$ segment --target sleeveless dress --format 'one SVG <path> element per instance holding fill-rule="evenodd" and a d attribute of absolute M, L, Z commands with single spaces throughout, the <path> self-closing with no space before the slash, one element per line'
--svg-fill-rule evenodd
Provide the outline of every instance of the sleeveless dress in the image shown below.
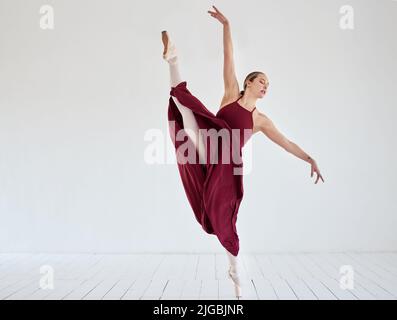
<path fill-rule="evenodd" d="M 253 133 L 253 122 L 252 113 L 255 109 L 251 111 L 241 106 L 237 100 L 221 108 L 215 115 L 204 106 L 187 88 L 187 82 L 183 81 L 176 86 L 171 88 L 170 95 L 177 98 L 179 102 L 193 112 L 199 129 L 214 129 L 218 132 L 227 130 L 230 136 L 230 143 L 219 143 L 214 151 L 207 137 L 207 160 L 205 164 L 199 163 L 198 153 L 191 139 L 187 136 L 181 141 L 175 137 L 183 127 L 183 118 L 172 97 L 169 98 L 168 115 L 169 132 L 175 148 L 178 169 L 184 189 L 196 219 L 206 233 L 216 235 L 222 246 L 236 257 L 239 251 L 239 239 L 236 227 L 237 216 L 240 204 L 243 198 L 243 172 L 242 149 Z M 196 163 L 181 163 L 180 159 L 187 156 L 181 151 L 182 144 L 189 145 L 196 151 Z M 230 161 L 222 161 L 222 154 L 229 156 Z M 211 161 L 211 157 L 219 162 Z"/>

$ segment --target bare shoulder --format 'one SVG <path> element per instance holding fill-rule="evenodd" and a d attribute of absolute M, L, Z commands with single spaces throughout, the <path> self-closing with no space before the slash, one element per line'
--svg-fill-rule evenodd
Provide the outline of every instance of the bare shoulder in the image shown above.
<path fill-rule="evenodd" d="M 272 123 L 271 119 L 264 113 L 256 108 L 253 112 L 253 124 L 254 124 L 253 128 L 253 132 L 255 133 L 259 131 L 263 131 L 263 129 L 271 125 Z"/>
<path fill-rule="evenodd" d="M 264 120 L 262 121 L 269 120 L 271 119 L 262 111 L 257 108 L 255 108 L 254 113 L 254 117 L 257 117 L 259 119 Z"/>

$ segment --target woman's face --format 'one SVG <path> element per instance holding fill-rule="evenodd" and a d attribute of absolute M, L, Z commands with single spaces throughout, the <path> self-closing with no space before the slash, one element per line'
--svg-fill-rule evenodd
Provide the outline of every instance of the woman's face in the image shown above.
<path fill-rule="evenodd" d="M 253 81 L 249 81 L 250 86 L 250 90 L 252 94 L 258 98 L 263 98 L 267 91 L 269 84 L 269 82 L 265 74 L 259 74 Z"/>

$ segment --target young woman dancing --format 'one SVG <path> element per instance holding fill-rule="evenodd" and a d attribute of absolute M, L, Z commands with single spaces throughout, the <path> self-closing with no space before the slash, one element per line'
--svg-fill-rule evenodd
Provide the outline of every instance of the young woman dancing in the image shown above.
<path fill-rule="evenodd" d="M 182 80 L 178 67 L 178 58 L 176 48 L 171 41 L 167 31 L 162 31 L 162 39 L 164 46 L 163 57 L 169 64 L 171 89 L 168 107 L 168 119 L 171 138 L 176 150 L 177 164 L 186 195 L 198 222 L 207 233 L 216 235 L 226 251 L 229 263 L 228 274 L 234 284 L 236 298 L 242 297 L 241 280 L 239 274 L 240 265 L 238 260 L 239 242 L 236 226 L 238 210 L 243 197 L 243 164 L 241 158 L 242 148 L 251 136 L 258 132 L 264 133 L 267 137 L 290 153 L 310 164 L 311 168 L 311 178 L 315 172 L 317 176 L 315 183 L 320 179 L 324 182 L 315 160 L 306 153 L 296 144 L 288 139 L 278 130 L 270 119 L 256 108 L 256 100 L 265 97 L 269 84 L 269 80 L 264 72 L 255 71 L 247 75 L 241 93 L 235 73 L 230 23 L 226 17 L 213 5 L 214 11 L 207 11 L 210 15 L 219 21 L 223 26 L 224 62 L 223 74 L 224 78 L 224 95 L 219 109 L 215 115 L 204 106 L 187 88 L 187 82 Z M 220 132 L 226 130 L 232 138 L 232 143 L 222 143 L 221 147 L 208 142 L 209 138 L 213 143 L 214 133 L 216 142 Z M 183 161 L 185 147 L 189 150 L 189 146 L 193 146 L 194 152 L 194 161 Z M 233 158 L 232 162 L 224 161 L 223 154 Z M 187 140 L 178 138 L 178 134 L 182 130 Z M 236 150 L 240 160 L 235 163 Z"/>

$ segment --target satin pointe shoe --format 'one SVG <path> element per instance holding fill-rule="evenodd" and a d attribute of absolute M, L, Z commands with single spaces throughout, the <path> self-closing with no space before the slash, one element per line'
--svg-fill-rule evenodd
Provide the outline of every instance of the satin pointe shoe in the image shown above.
<path fill-rule="evenodd" d="M 242 296 L 242 292 L 240 279 L 237 273 L 231 271 L 231 267 L 229 267 L 228 274 L 229 278 L 233 281 L 234 285 L 235 295 L 239 300 Z"/>
<path fill-rule="evenodd" d="M 163 59 L 167 61 L 168 61 L 173 58 L 177 57 L 177 53 L 175 45 L 171 42 L 170 38 L 167 31 L 162 31 L 162 41 L 164 45 L 163 55 Z"/>

